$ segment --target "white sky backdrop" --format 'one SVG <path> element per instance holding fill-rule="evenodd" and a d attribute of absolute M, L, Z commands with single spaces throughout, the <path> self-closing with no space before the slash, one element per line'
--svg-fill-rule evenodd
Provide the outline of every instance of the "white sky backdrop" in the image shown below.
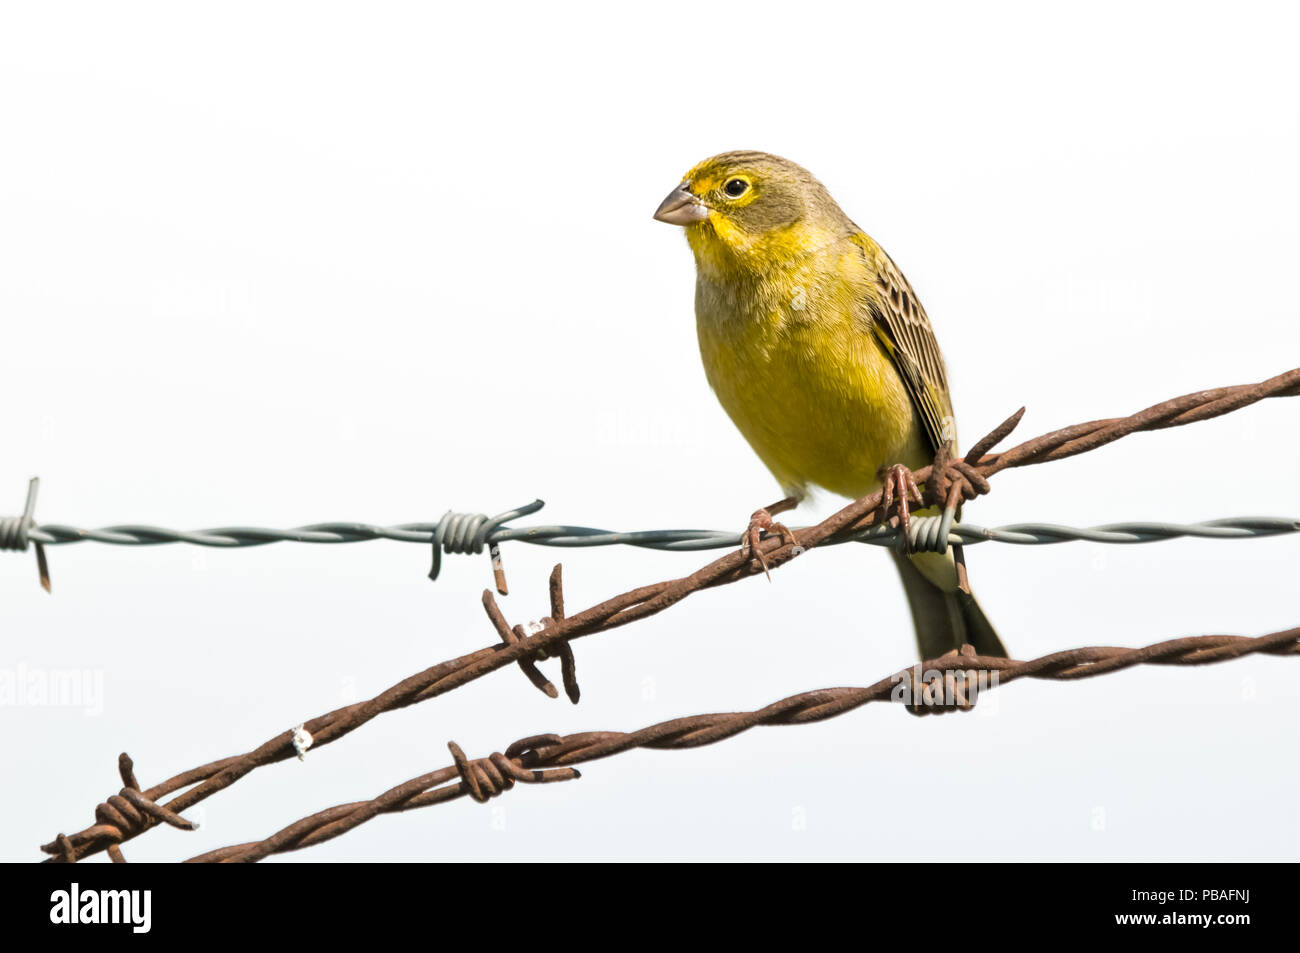
<path fill-rule="evenodd" d="M 18 513 L 30 475 L 43 477 L 39 519 L 88 526 L 135 522 L 177 527 L 435 520 L 448 508 L 495 512 L 541 496 L 539 520 L 623 528 L 739 527 L 776 487 L 710 395 L 696 353 L 690 256 L 679 231 L 651 221 L 652 209 L 695 160 L 729 148 L 765 148 L 804 163 L 901 265 L 925 302 L 947 356 L 965 444 L 1026 403 L 1020 438 L 1207 387 L 1259 380 L 1300 363 L 1294 277 L 1300 242 L 1297 18 L 1282 6 L 1088 4 L 1073 13 L 1032 5 L 690 3 L 646 7 L 217 4 L 6 5 L 0 19 L 0 290 L 4 351 L 0 511 Z M 585 767 L 583 780 L 384 818 L 293 859 L 1239 859 L 1296 857 L 1295 661 L 1257 658 L 1195 670 L 1144 669 L 1079 684 L 1018 683 L 988 696 L 971 716 L 918 719 L 882 704 L 815 726 L 761 729 L 705 750 L 631 753 Z M 253 748 L 276 732 L 495 639 L 478 601 L 490 578 L 486 557 L 452 557 L 432 585 L 424 546 L 379 542 L 333 547 L 282 544 L 244 551 L 52 547 L 53 597 L 38 589 L 31 553 L 0 559 L 2 668 L 102 672 L 102 714 L 58 707 L 0 706 L 6 775 L 0 858 L 36 860 L 38 843 L 90 824 L 92 806 L 119 787 L 114 759 L 128 750 L 146 787 L 193 765 Z M 874 548 L 817 550 L 774 576 L 699 595 L 653 620 L 576 643 L 583 703 L 547 700 L 511 667 L 443 698 L 379 718 L 346 740 L 252 775 L 192 813 L 200 832 L 157 831 L 125 848 L 131 860 L 171 860 L 262 837 L 318 808 L 368 797 L 448 762 L 448 738 L 478 757 L 536 731 L 630 730 L 680 715 L 753 708 L 813 687 L 870 684 L 913 659 L 911 626 L 894 570 Z M 970 549 L 975 588 L 1016 656 L 1208 633 L 1260 634 L 1296 624 L 1296 538 L 1258 541 Z M 1299 401 L 1273 401 L 1207 424 L 1133 439 L 1068 462 L 1004 474 L 966 518 L 985 525 L 1033 519 L 1071 524 L 1297 514 Z M 636 585 L 689 572 L 713 556 L 606 549 L 566 552 L 506 545 L 513 623 L 543 615 L 548 568 L 561 556 L 574 610 Z M 799 526 L 840 504 L 826 498 L 791 521 Z"/>

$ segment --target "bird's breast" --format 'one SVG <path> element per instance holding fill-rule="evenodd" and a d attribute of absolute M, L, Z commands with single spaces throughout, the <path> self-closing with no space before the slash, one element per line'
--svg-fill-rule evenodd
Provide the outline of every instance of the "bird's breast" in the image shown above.
<path fill-rule="evenodd" d="M 697 329 L 701 354 L 709 383 L 735 425 L 786 491 L 802 495 L 810 484 L 853 498 L 878 487 L 877 470 L 890 463 L 923 466 L 927 456 L 913 408 L 899 375 L 866 324 L 862 291 L 852 282 L 813 265 L 755 279 L 722 283 L 700 278 L 696 294 Z"/>

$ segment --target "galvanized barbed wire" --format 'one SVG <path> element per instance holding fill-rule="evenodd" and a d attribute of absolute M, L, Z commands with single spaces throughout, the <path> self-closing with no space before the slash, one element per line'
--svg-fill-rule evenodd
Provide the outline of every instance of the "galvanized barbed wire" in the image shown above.
<path fill-rule="evenodd" d="M 119 545 L 143 546 L 185 542 L 203 546 L 230 548 L 260 546 L 274 542 L 345 543 L 384 539 L 436 545 L 438 553 L 480 553 L 484 547 L 511 540 L 552 547 L 576 548 L 620 545 L 668 551 L 700 551 L 737 547 L 744 536 L 741 532 L 700 529 L 668 529 L 625 532 L 573 525 L 502 527 L 484 533 L 485 524 L 509 518 L 519 508 L 489 519 L 484 514 L 450 513 L 443 519 L 483 521 L 470 537 L 462 535 L 440 539 L 436 532 L 442 524 L 408 523 L 391 526 L 335 522 L 281 530 L 250 527 L 231 527 L 186 531 L 140 526 L 114 526 L 91 530 L 60 524 L 43 524 L 29 529 L 28 538 L 50 545 L 94 541 Z M 1161 521 L 1133 521 L 1086 527 L 1039 522 L 1025 522 L 992 527 L 953 521 L 946 541 L 951 545 L 999 542 L 1023 545 L 1049 545 L 1075 541 L 1125 544 L 1154 542 L 1189 537 L 1216 539 L 1256 538 L 1300 532 L 1300 518 L 1269 516 L 1243 516 L 1184 523 Z M 828 540 L 826 545 L 860 542 L 883 546 L 897 546 L 902 534 L 895 528 L 882 526 L 856 537 Z M 936 531 L 942 526 L 942 516 L 914 518 L 913 547 L 938 547 Z M 429 578 L 435 578 L 442 564 L 436 559 Z"/>
<path fill-rule="evenodd" d="M 409 523 L 392 526 L 339 522 L 321 523 L 295 528 L 229 527 L 184 531 L 130 524 L 90 530 L 56 523 L 30 527 L 25 535 L 39 546 L 92 541 L 132 547 L 183 543 L 222 548 L 252 547 L 287 541 L 324 544 L 387 540 L 432 544 L 433 559 L 429 579 L 439 578 L 442 554 L 476 554 L 488 547 L 498 594 L 509 594 L 499 548 L 500 543 L 513 540 L 538 545 L 570 548 L 621 545 L 664 551 L 701 551 L 739 546 L 744 533 L 699 529 L 671 529 L 624 532 L 574 525 L 509 527 L 502 524 L 543 507 L 542 500 L 494 516 L 448 511 L 437 524 Z M 1111 544 L 1139 544 L 1186 538 L 1221 539 L 1261 538 L 1300 532 L 1300 519 L 1274 516 L 1232 517 L 1188 523 L 1161 521 L 1132 521 L 1085 527 L 1039 522 L 1024 522 L 992 527 L 954 521 L 951 511 L 939 516 L 914 517 L 906 531 L 892 526 L 875 526 L 857 535 L 827 540 L 825 546 L 855 542 L 893 548 L 944 553 L 949 546 L 997 542 L 1019 545 L 1053 545 L 1078 541 Z"/>
<path fill-rule="evenodd" d="M 585 732 L 563 736 L 551 734 L 528 736 L 485 758 L 470 761 L 454 742 L 449 742 L 454 764 L 395 786 L 374 799 L 335 806 L 310 815 L 259 841 L 217 849 L 191 858 L 189 862 L 256 862 L 268 856 L 317 845 L 354 829 L 380 814 L 400 812 L 447 802 L 467 796 L 482 803 L 512 788 L 515 782 L 544 783 L 580 778 L 573 766 L 639 748 L 674 750 L 713 744 L 760 726 L 811 724 L 841 715 L 873 702 L 903 702 L 915 713 L 973 709 L 979 694 L 1018 679 L 1081 680 L 1141 665 L 1203 665 L 1258 653 L 1300 657 L 1300 627 L 1255 638 L 1223 635 L 1180 638 L 1133 649 L 1094 647 L 1057 652 L 1028 661 L 976 656 L 971 648 L 911 666 L 863 688 L 824 688 L 794 695 L 753 711 L 699 715 L 662 722 L 634 732 Z M 954 689 L 946 677 L 961 673 L 960 684 L 977 690 Z"/>
<path fill-rule="evenodd" d="M 495 618 L 496 601 L 490 591 L 484 591 L 484 605 L 495 627 L 505 626 L 514 638 L 441 663 L 405 679 L 370 700 L 337 709 L 301 725 L 318 747 L 342 738 L 380 714 L 421 702 L 462 686 L 504 666 L 555 655 L 575 639 L 610 630 L 656 614 L 701 591 L 745 579 L 764 571 L 759 556 L 773 570 L 823 543 L 860 534 L 878 523 L 899 524 L 902 518 L 883 513 L 884 494 L 878 491 L 851 503 L 818 524 L 801 530 L 795 539 L 772 535 L 761 540 L 756 549 L 736 549 L 684 577 L 638 587 L 577 613 L 565 615 L 558 566 L 552 575 L 551 614 L 539 623 L 513 626 Z M 1300 368 L 1256 384 L 1207 390 L 1166 401 L 1128 417 L 1094 421 L 1054 431 L 995 455 L 989 451 L 1012 431 L 1023 414 L 1023 408 L 975 444 L 962 460 L 948 460 L 941 454 L 934 465 L 915 471 L 914 478 L 926 488 L 921 502 L 903 501 L 903 507 L 917 508 L 969 499 L 988 490 L 987 478 L 1004 469 L 1055 460 L 1091 450 L 1135 432 L 1183 425 L 1227 413 L 1263 399 L 1300 393 Z M 191 769 L 139 794 L 175 816 L 232 784 L 256 768 L 296 756 L 293 730 L 284 730 L 250 752 Z M 121 843 L 162 822 L 156 817 L 146 817 L 141 825 L 97 824 L 70 836 L 61 835 L 41 848 L 55 859 L 78 860 Z M 1152 652 L 1156 647 L 1143 650 L 1101 649 L 1081 652 Z M 567 690 L 572 673 L 571 656 L 564 667 Z M 159 799 L 177 794 L 164 805 Z"/>

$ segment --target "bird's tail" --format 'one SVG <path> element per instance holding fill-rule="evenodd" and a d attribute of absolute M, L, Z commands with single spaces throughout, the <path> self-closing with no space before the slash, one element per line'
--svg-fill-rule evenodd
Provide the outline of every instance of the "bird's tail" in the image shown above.
<path fill-rule="evenodd" d="M 1008 653 L 975 597 L 965 582 L 964 572 L 957 573 L 959 555 L 951 551 L 947 555 L 921 554 L 906 556 L 892 551 L 912 613 L 921 660 L 934 659 L 967 643 L 971 644 L 980 656 L 1008 657 Z"/>

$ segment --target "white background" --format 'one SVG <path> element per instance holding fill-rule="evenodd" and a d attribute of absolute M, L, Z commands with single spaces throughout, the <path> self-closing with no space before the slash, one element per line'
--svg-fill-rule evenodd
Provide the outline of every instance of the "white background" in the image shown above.
<path fill-rule="evenodd" d="M 804 163 L 902 266 L 926 304 L 948 359 L 965 444 L 1026 403 L 1020 439 L 1081 420 L 1124 414 L 1187 391 L 1264 379 L 1300 363 L 1294 277 L 1300 242 L 1297 21 L 1282 5 L 1089 5 L 709 4 L 447 9 L 424 4 L 6 4 L 0 24 L 0 307 L 3 320 L 1 512 L 19 513 L 29 476 L 43 477 L 38 519 L 87 526 L 142 522 L 174 527 L 436 520 L 449 507 L 493 513 L 541 496 L 548 507 L 533 520 L 623 528 L 740 527 L 777 489 L 710 395 L 698 362 L 692 315 L 693 267 L 682 235 L 649 215 L 694 161 L 727 148 L 765 148 Z M 634 752 L 584 767 L 583 780 L 382 818 L 291 859 L 1296 859 L 1295 661 L 1256 658 L 1197 669 L 1141 669 L 1082 683 L 1019 683 L 994 692 L 970 716 L 918 719 L 881 704 L 814 726 L 761 729 L 703 750 Z M 238 551 L 81 545 L 50 548 L 54 595 L 39 590 L 31 553 L 0 557 L 0 669 L 100 673 L 103 710 L 10 704 L 0 709 L 5 762 L 0 858 L 32 861 L 38 844 L 91 824 L 93 805 L 117 790 L 116 754 L 129 750 L 146 787 L 196 764 L 249 750 L 284 729 L 496 639 L 479 605 L 488 557 L 451 557 L 434 585 L 425 546 L 377 542 L 332 548 L 287 544 Z M 158 830 L 125 847 L 130 860 L 171 860 L 266 836 L 310 811 L 363 798 L 448 763 L 448 738 L 478 757 L 538 731 L 630 730 L 680 715 L 754 708 L 804 689 L 872 683 L 913 660 L 911 627 L 893 568 L 877 549 L 817 550 L 774 575 L 697 596 L 655 619 L 575 643 L 583 702 L 548 701 L 512 667 L 432 702 L 382 716 L 341 742 L 257 772 L 192 812 L 198 833 Z M 1296 538 L 1263 541 L 971 548 L 968 563 L 982 601 L 1018 658 L 1084 645 L 1138 645 L 1194 633 L 1260 634 L 1295 625 Z M 1299 514 L 1298 401 L 1275 400 L 1206 424 L 1134 438 L 1070 461 L 1003 474 L 966 518 L 986 526 L 1031 519 L 1071 524 Z M 564 552 L 507 544 L 511 622 L 543 615 L 548 569 L 562 555 L 571 609 L 699 567 L 713 556 L 607 549 Z M 801 525 L 841 504 L 825 498 L 790 521 Z"/>

